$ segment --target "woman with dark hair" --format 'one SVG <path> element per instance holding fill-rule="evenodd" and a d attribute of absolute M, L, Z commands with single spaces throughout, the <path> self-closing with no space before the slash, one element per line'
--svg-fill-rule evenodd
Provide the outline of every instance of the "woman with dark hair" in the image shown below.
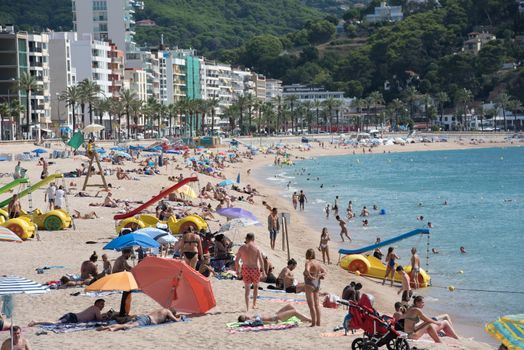
<path fill-rule="evenodd" d="M 424 297 L 419 295 L 414 297 L 413 305 L 408 309 L 402 317 L 404 320 L 404 330 L 410 339 L 418 339 L 427 333 L 436 343 L 441 343 L 441 340 L 438 335 L 439 332 L 443 332 L 447 336 L 458 339 L 458 337 L 448 320 L 436 320 L 427 316 L 421 311 L 424 306 Z M 422 320 L 422 324 L 418 322 Z"/>
<path fill-rule="evenodd" d="M 386 257 L 386 272 L 383 280 L 382 285 L 384 285 L 387 277 L 390 276 L 391 284 L 393 287 L 395 268 L 395 261 L 396 259 L 400 259 L 394 252 L 394 247 L 389 247 L 388 250 Z"/>
<path fill-rule="evenodd" d="M 195 233 L 193 227 L 189 227 L 189 229 L 184 233 L 182 238 L 180 241 L 180 249 L 183 255 L 183 260 L 195 270 L 197 262 L 202 255 L 202 245 L 201 240 L 199 235 Z"/>

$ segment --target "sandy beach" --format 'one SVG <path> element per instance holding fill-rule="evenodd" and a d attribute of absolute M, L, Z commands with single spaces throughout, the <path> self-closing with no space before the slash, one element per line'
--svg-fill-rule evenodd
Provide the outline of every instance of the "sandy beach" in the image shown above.
<path fill-rule="evenodd" d="M 310 328 L 305 324 L 293 329 L 231 334 L 227 332 L 225 324 L 236 320 L 244 311 L 244 291 L 242 281 L 211 279 L 217 306 L 205 315 L 190 315 L 190 321 L 147 328 L 139 328 L 117 333 L 89 331 L 61 334 L 36 335 L 38 328 L 28 328 L 27 324 L 32 320 L 55 320 L 67 312 L 78 312 L 93 304 L 95 298 L 70 295 L 76 292 L 83 292 L 81 288 L 53 290 L 46 294 L 37 296 L 23 295 L 15 296 L 15 324 L 22 326 L 23 335 L 30 341 L 34 349 L 86 349 L 94 347 L 137 349 L 149 348 L 166 349 L 177 347 L 201 349 L 213 347 L 219 349 L 267 348 L 280 349 L 314 349 L 319 348 L 348 349 L 355 336 L 321 336 L 322 332 L 332 334 L 333 328 L 341 324 L 346 311 L 341 308 L 333 309 L 322 308 L 322 327 Z M 92 202 L 101 202 L 103 198 L 85 198 L 68 195 L 69 208 L 85 213 L 94 210 L 100 218 L 91 220 L 75 220 L 76 228 L 62 231 L 39 231 L 40 240 L 35 239 L 18 244 L 0 242 L 1 261 L 0 274 L 18 275 L 43 283 L 59 279 L 62 275 L 79 273 L 81 263 L 95 251 L 100 255 L 107 253 L 112 261 L 119 256 L 118 252 L 102 250 L 103 245 L 115 237 L 114 208 L 88 206 Z M 293 210 L 290 200 L 284 200 L 278 190 L 255 178 L 256 170 L 273 163 L 275 155 L 257 155 L 253 160 L 243 159 L 242 163 L 231 163 L 224 171 L 227 178 L 234 180 L 240 172 L 243 186 L 249 184 L 265 196 L 255 198 L 255 205 L 244 202 L 235 202 L 235 206 L 244 208 L 254 213 L 264 225 L 245 228 L 227 235 L 237 244 L 242 243 L 246 232 L 254 232 L 257 244 L 273 264 L 277 273 L 286 265 L 287 253 L 281 250 L 280 235 L 276 250 L 271 250 L 266 225 L 267 209 L 260 203 L 264 200 L 282 212 L 291 212 L 290 241 L 291 256 L 297 260 L 298 266 L 295 274 L 300 280 L 304 266 L 306 249 L 317 247 L 318 241 L 303 233 L 311 230 L 306 219 Z M 117 180 L 115 175 L 108 176 L 114 198 L 135 201 L 145 201 L 165 187 L 174 185 L 167 177 L 182 174 L 187 177 L 192 174 L 190 169 L 176 170 L 172 164 L 161 168 L 161 174 L 153 176 L 135 175 L 138 180 Z M 391 314 L 397 297 L 396 290 L 368 279 L 355 276 L 335 265 L 328 265 L 328 273 L 322 285 L 322 291 L 339 294 L 351 280 L 363 283 L 363 291 L 373 294 L 376 300 L 375 308 L 383 313 Z M 441 150 L 519 146 L 506 143 L 500 135 L 480 144 L 452 141 L 444 143 L 418 143 L 406 145 L 380 146 L 373 149 L 373 153 Z M 465 324 L 457 327 L 468 335 L 458 341 L 446 337 L 443 344 L 434 344 L 428 337 L 415 343 L 418 348 L 435 349 L 492 349 L 494 346 L 475 340 L 486 338 L 480 325 Z M 329 147 L 321 148 L 315 143 L 310 151 L 305 152 L 294 147 L 288 151 L 295 157 L 313 157 L 351 153 L 353 149 Z M 159 308 L 157 303 L 143 293 L 135 293 L 133 297 L 131 314 L 141 314 Z M 51 159 L 49 173 L 74 171 L 84 161 L 69 159 Z M 17 153 L 33 150 L 32 144 L 6 144 L 0 144 L 0 153 Z M 36 161 L 22 162 L 32 183 L 38 181 L 41 170 Z M 257 312 L 275 312 L 284 304 L 260 299 Z M 45 208 L 43 187 L 32 194 L 33 208 Z M 120 303 L 120 295 L 106 296 L 106 311 L 111 308 L 118 310 Z M 2 161 L 0 165 L 0 173 L 11 173 L 16 165 L 16 161 Z M 199 184 L 216 183 L 221 179 L 199 174 Z M 70 182 L 76 183 L 76 189 L 80 190 L 84 177 L 74 179 L 66 178 L 64 184 L 71 189 Z M 217 215 L 219 222 L 208 221 L 213 233 L 225 219 Z M 37 274 L 36 269 L 44 266 L 64 266 L 47 270 L 42 274 Z M 300 311 L 308 315 L 307 304 L 293 305 Z M 137 164 L 127 161 L 123 169 L 137 168 Z M 53 143 L 51 149 L 64 150 L 64 144 Z M 0 177 L 0 185 L 8 183 L 13 177 Z M 0 332 L 0 342 L 8 338 L 8 332 Z M 94 196 L 98 189 L 91 186 L 87 191 Z M 262 290 L 259 295 L 272 296 L 276 294 Z M 28 206 L 27 197 L 21 200 L 23 209 Z M 336 262 L 337 252 L 333 250 L 330 255 Z M 110 143 L 99 143 L 98 146 L 112 147 Z M 116 167 L 108 163 L 103 163 L 103 167 Z M 183 157 L 176 155 L 180 165 Z M 93 240 L 96 244 L 85 244 Z M 453 317 L 454 310 L 448 310 Z M 213 208 L 218 202 L 212 201 Z M 251 175 L 246 174 L 251 168 Z M 95 177 L 93 181 L 101 181 Z"/>

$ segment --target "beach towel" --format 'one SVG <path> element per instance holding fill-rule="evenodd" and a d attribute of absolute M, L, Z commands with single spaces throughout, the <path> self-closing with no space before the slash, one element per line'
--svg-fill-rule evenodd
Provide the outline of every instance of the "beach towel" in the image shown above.
<path fill-rule="evenodd" d="M 221 272 L 215 274 L 215 278 L 219 279 L 220 280 L 236 280 L 237 278 L 236 274 L 231 272 Z"/>
<path fill-rule="evenodd" d="M 78 294 L 81 296 L 88 297 L 96 297 L 101 298 L 99 297 L 104 297 L 116 294 L 122 294 L 122 292 L 120 291 L 96 291 L 92 292 L 87 292 Z"/>
<path fill-rule="evenodd" d="M 264 300 L 272 302 L 286 303 L 305 304 L 308 302 L 304 299 L 288 298 L 282 297 L 262 296 L 257 296 L 257 300 Z"/>
<path fill-rule="evenodd" d="M 282 294 L 289 294 L 295 296 L 305 296 L 305 294 L 304 292 L 298 293 L 288 293 L 284 290 L 278 289 L 270 289 L 266 288 L 265 290 L 264 288 L 264 292 L 268 292 Z"/>
<path fill-rule="evenodd" d="M 241 322 L 235 322 L 226 324 L 226 328 L 228 328 L 228 332 L 232 334 L 234 333 L 255 332 L 275 330 L 282 330 L 291 328 L 298 327 L 301 322 L 297 317 L 292 317 L 285 321 L 279 321 L 278 323 L 261 325 L 262 326 L 244 326 L 245 323 Z"/>
<path fill-rule="evenodd" d="M 100 322 L 73 323 L 51 324 L 41 325 L 38 327 L 45 331 L 57 333 L 66 333 L 82 331 L 93 330 L 99 327 L 111 325 L 116 323 L 116 321 L 103 321 L 105 322 L 100 321 Z"/>

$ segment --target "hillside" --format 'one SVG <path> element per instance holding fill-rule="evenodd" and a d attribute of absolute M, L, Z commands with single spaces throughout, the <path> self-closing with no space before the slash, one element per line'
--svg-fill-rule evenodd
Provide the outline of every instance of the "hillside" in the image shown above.
<path fill-rule="evenodd" d="M 207 55 L 219 49 L 238 47 L 252 36 L 262 33 L 280 35 L 299 29 L 309 20 L 322 17 L 320 12 L 298 0 L 184 0 L 145 0 L 145 10 L 136 12 L 136 20 L 151 19 L 158 25 L 153 27 L 137 27 L 136 39 L 138 43 L 151 46 L 158 45 L 162 33 L 165 43 L 170 46 L 189 47 L 197 48 L 200 52 Z M 72 30 L 71 0 L 16 0 L 0 0 L 0 24 L 14 23 L 22 30 L 43 30 L 47 28 L 55 30 Z"/>

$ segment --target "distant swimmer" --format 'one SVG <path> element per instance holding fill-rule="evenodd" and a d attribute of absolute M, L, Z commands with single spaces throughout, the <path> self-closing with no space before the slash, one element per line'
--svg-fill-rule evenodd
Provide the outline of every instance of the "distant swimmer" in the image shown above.
<path fill-rule="evenodd" d="M 433 228 L 432 223 L 430 222 L 428 222 L 427 225 L 428 228 Z"/>
<path fill-rule="evenodd" d="M 290 180 L 287 184 L 287 188 L 289 189 L 291 184 L 291 182 Z"/>
<path fill-rule="evenodd" d="M 420 207 L 424 206 L 423 205 L 422 202 L 419 202 L 418 205 Z"/>
<path fill-rule="evenodd" d="M 330 211 L 330 204 L 327 204 L 324 210 L 325 211 L 326 219 L 330 218 L 329 217 Z"/>
<path fill-rule="evenodd" d="M 464 246 L 461 246 L 460 248 L 460 252 L 463 254 L 464 254 L 468 253 L 466 252 Z"/>
<path fill-rule="evenodd" d="M 424 220 L 424 216 L 419 216 L 418 215 L 417 220 L 422 221 Z"/>
<path fill-rule="evenodd" d="M 336 219 L 339 223 L 341 229 L 340 234 L 343 243 L 344 241 L 344 236 L 346 236 L 351 243 L 351 238 L 348 234 L 347 226 L 346 222 L 341 219 L 337 214 Z"/>
<path fill-rule="evenodd" d="M 432 248 L 432 253 L 435 254 L 439 254 L 440 253 L 436 248 Z"/>
<path fill-rule="evenodd" d="M 362 223 L 363 227 L 367 227 L 369 223 L 367 219 L 363 220 L 362 219 Z"/>
<path fill-rule="evenodd" d="M 335 199 L 334 204 L 332 208 L 335 213 L 335 215 L 338 215 L 338 211 L 339 205 L 338 207 L 339 201 L 339 196 L 337 195 Z"/>
<path fill-rule="evenodd" d="M 361 217 L 365 217 L 369 216 L 369 212 L 366 206 L 364 206 L 360 214 Z"/>
<path fill-rule="evenodd" d="M 448 205 L 448 201 L 446 199 L 443 203 L 443 205 Z"/>
<path fill-rule="evenodd" d="M 376 204 L 373 205 L 373 210 L 376 210 L 374 211 L 378 210 L 378 208 Z"/>
<path fill-rule="evenodd" d="M 323 188 L 324 185 L 322 184 L 321 183 L 320 188 Z"/>

